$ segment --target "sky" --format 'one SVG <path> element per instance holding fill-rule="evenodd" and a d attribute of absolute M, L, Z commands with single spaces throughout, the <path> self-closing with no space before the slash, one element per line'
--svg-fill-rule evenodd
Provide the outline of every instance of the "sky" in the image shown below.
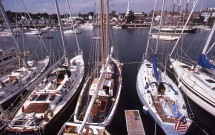
<path fill-rule="evenodd" d="M 44 12 L 51 13 L 56 13 L 55 3 L 54 0 L 23 0 L 29 12 L 34 13 L 40 13 Z M 96 12 L 100 10 L 98 10 L 99 0 L 69 0 L 70 6 L 73 14 L 93 12 Z M 143 12 L 148 13 L 153 10 L 155 0 L 129 0 L 130 6 L 130 10 L 134 11 L 135 12 Z M 118 13 L 126 13 L 127 10 L 128 0 L 110 0 L 110 10 L 114 10 Z M 5 10 L 18 11 L 16 12 L 24 11 L 24 9 L 21 3 L 21 0 L 2 0 Z M 195 9 L 195 11 L 199 11 L 202 6 L 202 10 L 204 10 L 207 8 L 215 8 L 215 0 L 198 0 L 198 3 Z M 61 14 L 68 13 L 69 13 L 68 7 L 66 4 L 66 0 L 58 0 L 60 10 Z M 174 1 L 176 1 L 176 5 L 178 5 L 180 0 L 167 0 L 167 4 L 166 8 L 168 11 L 172 11 Z M 157 10 L 161 9 L 162 1 L 163 0 L 157 0 Z M 186 0 L 181 0 L 182 2 L 181 7 L 185 9 L 185 3 L 188 1 Z M 194 0 L 189 0 L 189 9 L 191 9 Z"/>

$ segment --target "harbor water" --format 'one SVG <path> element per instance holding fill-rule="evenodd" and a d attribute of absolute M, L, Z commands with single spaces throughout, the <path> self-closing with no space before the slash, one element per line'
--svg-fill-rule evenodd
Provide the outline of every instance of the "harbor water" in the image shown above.
<path fill-rule="evenodd" d="M 119 59 L 123 63 L 122 74 L 123 83 L 122 84 L 122 91 L 119 103 L 113 119 L 111 123 L 106 129 L 113 135 L 127 135 L 125 116 L 124 110 L 139 110 L 141 115 L 144 128 L 147 135 L 155 134 L 160 135 L 164 134 L 161 128 L 157 125 L 152 117 L 148 114 L 145 115 L 142 110 L 143 105 L 141 103 L 138 97 L 136 90 L 136 80 L 139 67 L 145 51 L 148 37 L 148 33 L 149 29 L 148 28 L 144 29 L 119 29 L 113 30 L 116 43 L 118 47 Z M 193 135 L 215 134 L 215 117 L 214 117 L 202 109 L 188 98 L 184 95 L 188 110 L 192 117 L 193 123 L 186 134 Z M 202 29 L 198 29 L 195 33 L 191 33 L 183 34 L 182 41 L 178 43 L 186 53 L 192 60 L 197 61 L 199 57 L 205 42 L 206 38 L 210 31 L 207 31 Z M 63 124 L 70 119 L 72 121 L 73 114 L 77 100 L 81 87 L 78 92 L 71 102 L 67 104 L 67 107 L 58 115 L 56 119 L 52 121 L 44 132 L 47 135 L 55 135 L 60 129 Z M 53 61 L 58 59 L 62 54 L 62 49 L 60 33 L 59 31 L 51 31 L 49 34 L 54 37 L 51 39 L 43 39 L 44 44 L 48 50 L 52 49 L 55 57 L 54 56 Z M 93 30 L 82 30 L 80 34 L 77 35 L 80 47 L 83 51 L 86 66 L 88 63 L 89 53 L 91 41 L 91 37 L 93 36 Z M 19 39 L 20 45 L 26 48 L 30 48 L 30 50 L 34 50 L 41 42 L 37 35 L 24 35 L 20 34 Z M 159 41 L 159 58 L 161 62 L 166 60 L 167 56 L 175 45 L 175 41 Z M 71 56 L 74 54 L 74 50 L 77 49 L 75 38 L 73 34 L 65 35 L 66 42 L 68 55 Z M 12 43 L 11 38 L 1 38 L 1 42 L 4 43 L 4 46 L 10 46 Z M 39 57 L 45 56 L 45 47 L 38 47 L 37 50 Z M 155 48 L 156 40 L 151 40 L 150 44 L 151 48 Z M 215 50 L 214 48 L 207 56 L 212 56 Z M 149 51 L 149 59 L 153 59 L 151 55 L 154 52 Z M 215 35 L 212 39 L 211 44 L 215 41 Z M 174 78 L 169 71 L 170 76 L 174 81 Z M 176 51 L 172 54 L 180 53 L 180 51 Z M 37 59 L 37 57 L 33 55 L 32 59 Z M 170 70 L 167 63 L 167 68 Z M 48 33 L 46 33 L 43 35 L 47 35 Z"/>

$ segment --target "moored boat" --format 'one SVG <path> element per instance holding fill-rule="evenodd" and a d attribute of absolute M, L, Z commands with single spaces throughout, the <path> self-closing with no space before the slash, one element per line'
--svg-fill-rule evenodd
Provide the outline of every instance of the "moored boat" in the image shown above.
<path fill-rule="evenodd" d="M 201 70 L 201 68 L 205 68 L 205 69 L 213 74 L 214 74 L 214 72 L 215 66 L 207 60 L 206 56 L 206 52 L 215 30 L 215 22 L 205 44 L 204 49 L 203 47 L 202 53 L 199 59 L 198 63 L 195 68 L 192 67 L 181 60 L 177 59 L 170 58 L 170 61 L 173 68 L 174 69 L 177 80 L 180 85 L 182 90 L 186 93 L 187 96 L 191 99 L 197 104 L 208 112 L 212 115 L 215 116 L 215 90 L 214 92 L 215 86 L 215 80 L 213 76 L 212 78 L 213 75 L 206 74 L 206 73 Z"/>
<path fill-rule="evenodd" d="M 167 73 L 160 70 L 157 65 L 157 59 L 159 40 L 162 21 L 160 18 L 157 40 L 156 47 L 154 54 L 153 63 L 148 60 L 149 38 L 147 44 L 146 52 L 139 68 L 137 77 L 136 86 L 137 93 L 140 100 L 146 110 L 148 110 L 150 114 L 156 122 L 162 129 L 166 133 L 164 134 L 170 135 L 185 134 L 188 130 L 192 122 L 189 118 L 186 105 L 183 97 L 180 91 L 176 85 L 166 74 Z M 161 14 L 162 19 L 163 11 L 165 0 L 163 2 Z M 151 26 L 154 18 L 154 12 L 153 13 L 152 21 Z M 152 33 L 150 28 L 149 35 Z M 154 11 L 156 7 L 154 5 Z M 154 4 L 156 5 L 156 0 Z"/>
<path fill-rule="evenodd" d="M 7 120 L 7 124 L 6 131 L 7 134 L 33 134 L 31 135 L 39 134 L 46 129 L 47 125 L 52 123 L 58 114 L 64 109 L 65 105 L 71 101 L 79 86 L 83 78 L 84 72 L 84 63 L 82 51 L 78 48 L 77 55 L 70 59 L 68 58 L 65 47 L 64 37 L 62 24 L 59 11 L 57 0 L 55 0 L 60 28 L 63 50 L 63 56 L 59 60 L 46 70 L 38 84 L 34 86 L 32 91 L 28 95 L 21 103 L 15 111 L 12 120 Z"/>
<path fill-rule="evenodd" d="M 215 81 L 214 79 L 203 72 L 195 72 L 195 69 L 191 66 L 178 60 L 174 59 L 170 59 L 172 67 L 173 67 L 177 80 L 182 91 L 192 100 L 202 108 L 208 112 L 212 115 L 215 116 L 215 94 L 214 90 L 215 86 Z"/>
<path fill-rule="evenodd" d="M 48 123 L 56 116 L 69 101 L 75 93 L 83 77 L 84 64 L 82 54 L 76 56 L 70 60 L 70 67 L 65 63 L 59 65 L 55 65 L 54 70 L 37 86 L 34 89 L 31 93 L 26 99 L 13 118 L 8 124 L 7 129 L 8 134 L 12 134 L 19 133 L 24 134 L 30 132 L 34 133 L 38 133 L 45 128 Z"/>
<path fill-rule="evenodd" d="M 145 59 L 141 66 L 138 73 L 136 87 L 138 95 L 139 98 L 143 105 L 147 107 L 149 111 L 150 114 L 153 118 L 164 131 L 167 134 L 185 134 L 189 128 L 190 124 L 192 123 L 190 119 L 188 118 L 188 114 L 185 102 L 181 93 L 177 86 L 174 83 L 169 77 L 160 70 L 158 70 L 160 81 L 158 84 L 154 75 L 153 67 L 152 63 L 146 60 Z M 181 124 L 181 129 L 174 129 L 174 127 L 183 116 L 185 119 L 185 124 Z"/>
<path fill-rule="evenodd" d="M 109 125 L 116 111 L 117 105 L 118 105 L 121 92 L 122 78 L 122 65 L 117 59 L 113 58 L 113 48 L 112 46 L 109 52 L 109 42 L 104 43 L 103 24 L 103 10 L 101 5 L 103 5 L 102 0 L 100 0 L 100 20 L 101 18 L 100 24 L 101 36 L 92 38 L 92 39 L 96 40 L 96 45 L 98 42 L 100 47 L 94 48 L 94 43 L 92 47 L 93 48 L 98 50 L 92 51 L 99 54 L 93 55 L 93 57 L 97 55 L 101 54 L 101 62 L 97 58 L 94 62 L 93 68 L 89 74 L 86 78 L 86 80 L 82 89 L 76 105 L 74 118 L 74 122 L 66 122 L 59 132 L 58 135 L 67 134 L 73 134 L 71 133 L 80 134 L 102 134 L 102 135 L 106 134 L 104 131 L 105 127 Z M 107 18 L 107 23 L 106 29 L 107 35 L 109 35 L 109 25 L 109 21 Z M 109 41 L 109 36 L 107 37 L 107 41 Z M 109 1 L 107 1 L 107 8 L 108 6 Z M 71 129 L 72 126 L 72 130 L 68 130 L 69 127 Z M 109 13 L 108 8 L 107 9 L 107 13 Z M 102 50 L 102 53 L 98 52 Z M 105 55 L 106 52 L 106 57 Z"/>
<path fill-rule="evenodd" d="M 177 40 L 179 37 L 180 36 L 168 35 L 160 35 L 159 39 L 162 40 L 170 41 L 173 40 Z M 159 38 L 158 37 L 158 35 L 154 34 L 152 34 L 150 38 L 155 39 Z"/>

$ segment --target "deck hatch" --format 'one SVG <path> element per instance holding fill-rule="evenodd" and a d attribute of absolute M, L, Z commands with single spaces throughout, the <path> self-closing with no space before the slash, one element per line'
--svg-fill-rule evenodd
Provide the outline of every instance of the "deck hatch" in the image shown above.
<path fill-rule="evenodd" d="M 45 101 L 47 99 L 48 95 L 39 95 L 39 97 L 35 100 L 38 101 Z"/>

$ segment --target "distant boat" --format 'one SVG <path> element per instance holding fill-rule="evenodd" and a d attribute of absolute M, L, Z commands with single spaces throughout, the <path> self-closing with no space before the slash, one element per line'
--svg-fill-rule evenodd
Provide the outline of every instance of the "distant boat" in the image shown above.
<path fill-rule="evenodd" d="M 88 23 L 85 23 L 79 26 L 80 29 L 92 30 L 94 27 L 93 23 L 92 23 L 86 22 Z"/>
<path fill-rule="evenodd" d="M 78 29 L 76 28 L 71 28 L 67 30 L 64 30 L 64 34 L 72 34 L 76 33 L 77 34 L 82 32 Z"/>
<path fill-rule="evenodd" d="M 111 27 L 114 29 L 121 29 L 121 26 L 120 25 L 116 25 Z"/>
<path fill-rule="evenodd" d="M 40 29 L 41 32 L 44 33 L 50 30 L 52 28 L 48 26 L 45 27 Z"/>
<path fill-rule="evenodd" d="M 11 37 L 13 35 L 9 32 L 5 31 L 4 32 L 0 32 L 0 37 Z"/>
<path fill-rule="evenodd" d="M 30 31 L 24 33 L 24 34 L 29 35 L 37 35 L 40 34 L 38 35 L 42 34 L 42 32 L 36 29 L 30 29 Z"/>
<path fill-rule="evenodd" d="M 181 33 L 181 32 L 183 28 L 182 26 L 162 26 L 161 28 L 161 32 L 166 32 L 177 33 Z M 186 27 L 184 30 L 185 34 L 186 32 L 189 33 L 187 32 L 191 33 L 195 32 L 197 29 L 198 28 L 192 27 Z M 154 27 L 156 31 L 157 29 L 158 31 L 158 27 Z"/>
<path fill-rule="evenodd" d="M 179 36 L 169 35 L 160 35 L 159 37 L 160 40 L 166 40 L 167 41 L 176 40 L 180 37 Z M 156 34 L 152 34 L 150 38 L 155 39 L 157 39 L 158 37 L 158 35 Z"/>

